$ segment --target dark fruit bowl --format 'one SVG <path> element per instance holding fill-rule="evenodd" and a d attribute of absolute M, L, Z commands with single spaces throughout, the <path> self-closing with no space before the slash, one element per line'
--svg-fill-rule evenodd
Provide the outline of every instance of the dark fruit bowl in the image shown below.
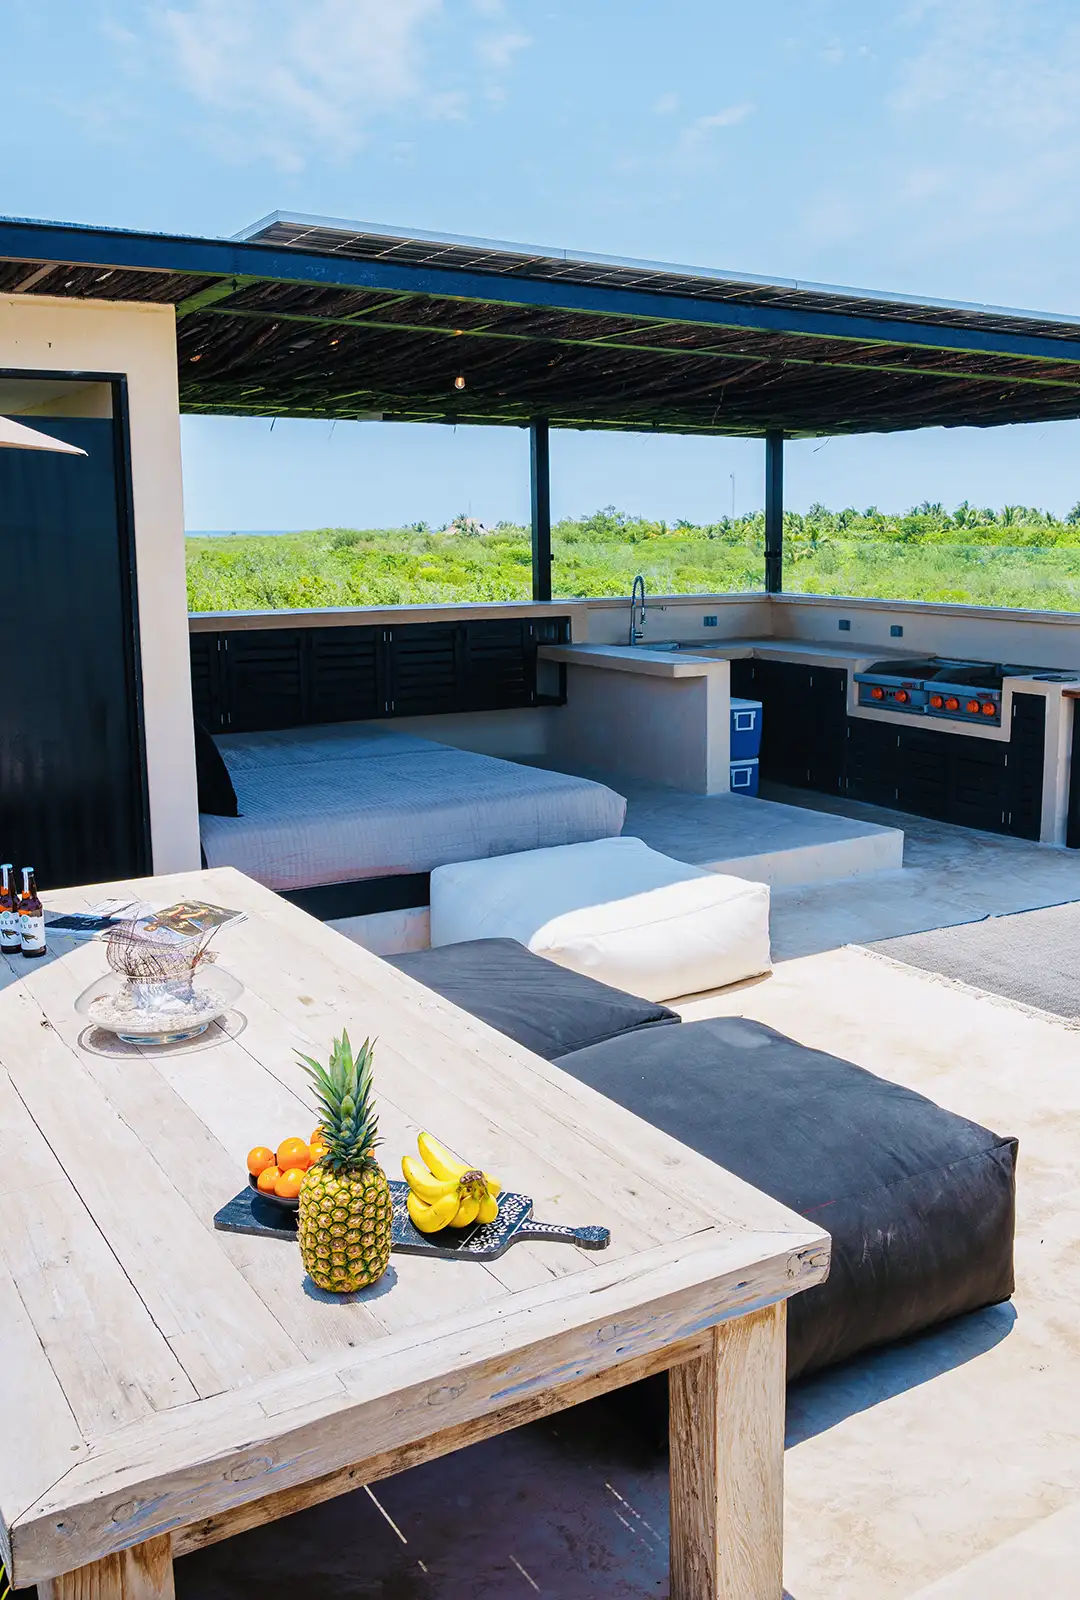
<path fill-rule="evenodd" d="M 280 1197 L 272 1193 L 267 1193 L 258 1189 L 257 1177 L 249 1173 L 248 1181 L 249 1187 L 257 1193 L 259 1198 L 280 1209 L 294 1212 L 298 1210 L 299 1198 L 292 1198 Z"/>

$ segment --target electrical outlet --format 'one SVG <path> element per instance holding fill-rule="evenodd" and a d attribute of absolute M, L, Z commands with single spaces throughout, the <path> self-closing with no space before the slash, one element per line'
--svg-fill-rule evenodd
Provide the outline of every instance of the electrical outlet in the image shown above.
<path fill-rule="evenodd" d="M 838 623 L 838 627 L 840 631 L 851 631 L 851 622 L 847 619 L 840 619 Z"/>
<path fill-rule="evenodd" d="M 703 619 L 703 625 L 707 627 L 714 627 L 718 626 L 718 615 L 706 615 Z"/>

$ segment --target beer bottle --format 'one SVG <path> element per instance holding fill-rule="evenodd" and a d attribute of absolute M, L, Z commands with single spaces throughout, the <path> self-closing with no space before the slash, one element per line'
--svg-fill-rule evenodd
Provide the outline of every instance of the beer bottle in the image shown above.
<path fill-rule="evenodd" d="M 36 957 L 46 955 L 46 943 L 44 909 L 37 893 L 33 868 L 25 866 L 22 870 L 23 888 L 18 899 L 18 911 L 21 953 L 25 957 Z"/>
<path fill-rule="evenodd" d="M 17 903 L 17 892 L 15 884 L 14 868 L 11 863 L 0 864 L 0 952 L 7 954 L 18 953 L 21 949 L 21 941 Z"/>

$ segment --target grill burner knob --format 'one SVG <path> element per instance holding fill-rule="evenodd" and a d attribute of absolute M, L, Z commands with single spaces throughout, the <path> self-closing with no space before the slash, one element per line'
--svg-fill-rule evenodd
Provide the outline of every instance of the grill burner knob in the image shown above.
<path fill-rule="evenodd" d="M 932 708 L 939 710 L 943 708 L 944 702 L 943 697 L 939 694 L 931 694 L 929 703 Z"/>
<path fill-rule="evenodd" d="M 982 714 L 986 716 L 994 716 L 997 712 L 997 706 L 992 702 L 984 702 L 981 707 Z"/>
<path fill-rule="evenodd" d="M 950 696 L 945 701 L 944 708 L 949 711 L 955 711 L 959 709 L 959 702 L 957 698 Z"/>
<path fill-rule="evenodd" d="M 906 690 L 901 689 L 896 692 L 895 697 L 896 702 L 900 704 L 907 704 L 910 697 Z"/>
<path fill-rule="evenodd" d="M 981 708 L 979 700 L 971 699 L 966 702 L 966 710 L 968 714 L 978 714 Z"/>
<path fill-rule="evenodd" d="M 870 692 L 873 699 L 880 701 L 884 699 L 884 690 L 879 686 L 873 686 Z"/>

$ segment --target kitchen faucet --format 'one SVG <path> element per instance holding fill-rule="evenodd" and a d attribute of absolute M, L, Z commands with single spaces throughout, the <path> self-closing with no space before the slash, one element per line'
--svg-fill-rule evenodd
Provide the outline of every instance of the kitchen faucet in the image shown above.
<path fill-rule="evenodd" d="M 630 603 L 629 646 L 635 646 L 643 635 L 646 618 L 646 602 L 645 581 L 643 575 L 638 574 L 633 581 Z M 640 605 L 635 618 L 635 609 L 638 605 L 638 598 L 640 590 Z"/>

